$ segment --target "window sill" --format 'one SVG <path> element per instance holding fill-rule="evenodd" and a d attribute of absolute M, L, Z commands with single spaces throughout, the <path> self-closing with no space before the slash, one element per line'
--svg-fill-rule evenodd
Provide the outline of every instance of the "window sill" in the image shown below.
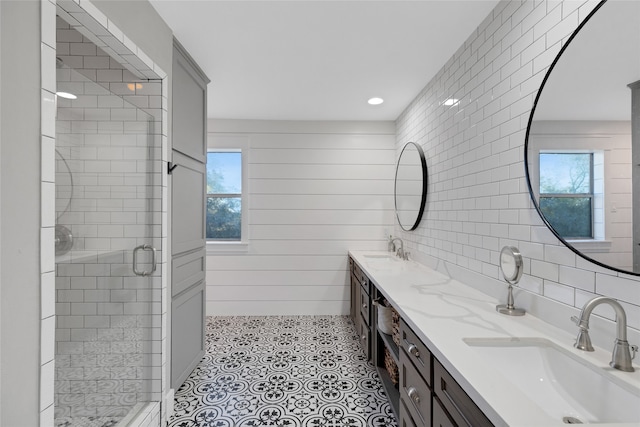
<path fill-rule="evenodd" d="M 611 248 L 611 241 L 605 240 L 567 240 L 567 243 L 573 247 L 581 252 L 586 253 L 594 253 L 609 252 Z"/>
<path fill-rule="evenodd" d="M 245 253 L 249 251 L 249 242 L 216 242 L 208 241 L 206 244 L 206 251 L 207 255 L 212 255 L 228 253 Z"/>

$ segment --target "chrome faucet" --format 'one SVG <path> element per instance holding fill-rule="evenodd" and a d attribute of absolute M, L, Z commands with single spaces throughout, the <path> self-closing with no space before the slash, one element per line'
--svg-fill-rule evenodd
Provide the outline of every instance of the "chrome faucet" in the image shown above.
<path fill-rule="evenodd" d="M 578 333 L 574 347 L 584 351 L 594 351 L 589 334 L 589 318 L 594 308 L 603 303 L 609 304 L 614 310 L 616 314 L 617 330 L 617 334 L 612 355 L 610 366 L 616 369 L 628 372 L 632 372 L 635 370 L 632 365 L 632 361 L 635 357 L 638 348 L 635 344 L 630 346 L 627 340 L 627 327 L 626 314 L 622 306 L 616 301 L 611 298 L 599 296 L 592 299 L 585 304 L 581 312 L 580 317 L 572 316 L 571 320 L 578 325 L 580 329 Z M 633 356 L 631 354 L 632 350 Z"/>
<path fill-rule="evenodd" d="M 400 242 L 400 248 L 397 249 L 396 254 L 399 258 L 404 260 L 408 260 L 408 258 L 409 252 L 405 252 L 402 239 L 401 239 L 397 237 L 391 240 L 391 243 L 396 244 L 394 243 L 396 240 Z"/>

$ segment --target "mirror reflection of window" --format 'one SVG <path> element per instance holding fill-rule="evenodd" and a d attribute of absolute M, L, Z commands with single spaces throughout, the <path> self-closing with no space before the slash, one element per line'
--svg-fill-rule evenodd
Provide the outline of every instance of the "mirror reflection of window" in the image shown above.
<path fill-rule="evenodd" d="M 640 145 L 639 141 L 640 115 L 631 112 L 640 106 L 640 62 L 637 57 L 640 50 L 640 1 L 609 0 L 598 4 L 593 15 L 586 18 L 579 30 L 563 43 L 561 54 L 552 64 L 536 99 L 529 126 L 525 152 L 528 185 L 538 212 L 563 243 L 586 259 L 618 271 L 640 274 L 640 196 Z M 569 208 L 556 209 L 555 217 L 550 217 L 542 208 L 539 173 L 543 173 L 539 166 L 540 153 L 589 153 L 593 155 L 593 193 L 591 197 L 592 237 L 588 236 L 589 220 L 583 219 L 579 231 L 566 229 L 579 224 L 569 224 Z"/>
<path fill-rule="evenodd" d="M 593 227 L 593 210 L 594 206 L 593 181 L 593 153 L 540 153 L 539 157 L 540 179 L 540 207 L 546 218 L 554 228 L 564 237 L 570 239 L 590 239 L 594 238 Z"/>

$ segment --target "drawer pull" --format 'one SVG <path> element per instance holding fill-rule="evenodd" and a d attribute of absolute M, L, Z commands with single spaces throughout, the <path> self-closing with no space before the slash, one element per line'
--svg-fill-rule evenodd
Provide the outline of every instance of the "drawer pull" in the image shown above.
<path fill-rule="evenodd" d="M 420 398 L 418 394 L 418 392 L 414 387 L 410 387 L 407 392 L 409 398 L 411 398 L 415 403 L 419 403 L 420 402 Z"/>
<path fill-rule="evenodd" d="M 366 335 L 362 335 L 361 338 L 362 341 L 366 341 Z"/>
<path fill-rule="evenodd" d="M 417 346 L 413 344 L 410 344 L 408 348 L 409 353 L 417 358 L 420 356 Z"/>
<path fill-rule="evenodd" d="M 365 311 L 367 309 L 367 305 L 368 304 L 364 303 L 363 302 L 362 307 Z"/>

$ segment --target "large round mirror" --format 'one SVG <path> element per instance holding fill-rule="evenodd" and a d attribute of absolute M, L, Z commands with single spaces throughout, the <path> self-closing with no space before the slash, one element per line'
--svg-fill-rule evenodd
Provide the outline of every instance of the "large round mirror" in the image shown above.
<path fill-rule="evenodd" d="M 427 188 L 427 168 L 424 153 L 421 147 L 417 144 L 413 142 L 408 142 L 404 147 L 399 157 L 396 170 L 395 183 L 395 209 L 398 222 L 401 228 L 406 231 L 411 231 L 417 228 L 421 220 L 426 202 Z"/>
<path fill-rule="evenodd" d="M 528 186 L 536 208 L 546 224 L 561 241 L 579 255 L 601 266 L 636 275 L 640 273 L 640 1 L 610 0 L 601 2 L 564 45 L 544 79 L 529 120 L 525 148 L 525 163 Z"/>

